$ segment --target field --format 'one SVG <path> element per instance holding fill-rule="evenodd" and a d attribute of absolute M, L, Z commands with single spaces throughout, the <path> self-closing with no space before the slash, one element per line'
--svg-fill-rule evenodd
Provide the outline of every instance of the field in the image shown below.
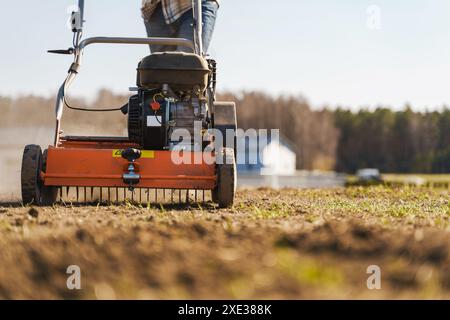
<path fill-rule="evenodd" d="M 415 187 L 419 186 L 424 187 L 431 188 L 450 189 L 450 174 L 382 174 L 381 177 L 385 185 L 394 186 L 406 186 Z M 360 185 L 357 176 L 353 175 L 348 175 L 346 178 L 347 185 Z M 375 182 L 371 184 L 382 184 Z"/>
<path fill-rule="evenodd" d="M 62 206 L 35 208 L 12 203 L 0 205 L 0 298 L 67 298 L 72 299 L 99 298 L 153 299 L 194 298 L 273 298 L 306 299 L 339 298 L 397 299 L 410 298 L 450 298 L 450 207 L 448 190 L 428 189 L 369 187 L 307 190 L 288 189 L 279 191 L 264 189 L 239 191 L 235 209 L 219 210 L 211 204 L 194 205 L 136 206 L 128 203 L 120 206 Z M 81 290 L 68 290 L 66 286 L 68 265 L 78 265 L 81 270 Z M 367 267 L 375 264 L 381 268 L 381 290 L 367 289 Z"/>

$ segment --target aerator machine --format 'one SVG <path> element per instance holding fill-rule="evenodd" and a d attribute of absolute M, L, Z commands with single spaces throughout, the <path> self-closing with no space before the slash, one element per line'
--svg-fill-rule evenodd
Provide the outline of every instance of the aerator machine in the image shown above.
<path fill-rule="evenodd" d="M 41 147 L 36 145 L 26 145 L 23 155 L 21 177 L 23 202 L 27 204 L 51 205 L 57 202 L 119 202 L 126 200 L 148 203 L 168 201 L 179 202 L 191 202 L 212 201 L 222 207 L 232 207 L 236 188 L 236 158 L 235 153 L 236 107 L 234 102 L 215 102 L 216 80 L 216 62 L 206 57 L 202 47 L 202 23 L 201 0 L 193 0 L 193 41 L 180 38 L 133 38 L 97 37 L 82 39 L 84 8 L 84 0 L 79 0 L 78 11 L 72 13 L 71 19 L 74 36 L 73 47 L 66 50 L 51 50 L 50 53 L 73 55 L 74 60 L 63 83 L 58 91 L 56 105 L 56 125 L 54 143 L 42 152 Z M 80 71 L 81 61 L 85 48 L 94 44 L 104 44 L 163 45 L 187 48 L 189 52 L 156 52 L 141 59 L 137 69 L 137 86 L 130 89 L 133 93 L 125 107 L 97 110 L 70 107 L 66 101 L 66 95 L 69 87 Z M 128 137 L 65 136 L 60 128 L 64 107 L 83 111 L 120 111 L 127 117 Z"/>

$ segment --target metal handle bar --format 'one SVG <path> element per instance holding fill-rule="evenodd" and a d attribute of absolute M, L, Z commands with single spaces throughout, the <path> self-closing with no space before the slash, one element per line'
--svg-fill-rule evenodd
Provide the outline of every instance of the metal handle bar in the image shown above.
<path fill-rule="evenodd" d="M 76 64 L 78 68 L 81 63 L 81 58 L 84 48 L 92 44 L 122 44 L 167 45 L 182 46 L 190 48 L 194 51 L 195 47 L 193 42 L 187 39 L 179 38 L 133 38 L 111 37 L 94 37 L 83 40 L 75 50 L 74 64 Z M 54 142 L 55 146 L 59 144 L 60 130 L 60 121 L 62 116 L 64 104 L 64 98 L 68 88 L 75 78 L 77 74 L 77 71 L 71 68 L 67 77 L 61 86 L 58 92 L 55 111 L 56 115 L 56 121 L 55 140 Z"/>
<path fill-rule="evenodd" d="M 110 37 L 92 37 L 84 40 L 79 44 L 78 49 L 82 50 L 89 45 L 94 44 L 133 44 L 156 45 L 167 45 L 180 46 L 187 47 L 193 50 L 195 49 L 193 42 L 187 39 L 179 38 L 159 38 L 155 37 L 147 38 L 142 38 Z"/>
<path fill-rule="evenodd" d="M 81 64 L 81 59 L 85 47 L 92 44 L 135 44 L 158 45 L 169 45 L 186 47 L 191 49 L 199 55 L 203 55 L 202 34 L 202 0 L 192 0 L 192 5 L 194 20 L 194 41 L 181 38 L 135 38 L 113 37 L 93 37 L 81 41 L 84 18 L 84 14 L 85 0 L 79 0 L 79 6 L 81 22 L 81 28 L 75 34 L 74 62 L 71 67 L 68 75 L 58 91 L 55 111 L 56 115 L 56 123 L 54 144 L 57 146 L 60 138 L 60 129 L 65 97 L 67 89 L 76 77 L 78 69 Z"/>

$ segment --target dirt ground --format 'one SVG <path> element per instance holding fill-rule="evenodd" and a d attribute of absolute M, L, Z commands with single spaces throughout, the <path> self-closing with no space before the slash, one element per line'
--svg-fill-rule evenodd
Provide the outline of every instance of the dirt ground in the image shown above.
<path fill-rule="evenodd" d="M 240 190 L 234 209 L 220 210 L 208 203 L 197 205 L 136 206 L 129 204 L 118 206 L 62 206 L 35 208 L 13 203 L 0 204 L 0 298 L 65 299 L 171 299 L 186 298 L 291 299 L 354 298 L 359 299 L 450 298 L 450 207 L 448 190 L 394 189 L 372 187 L 364 189 L 360 188 L 313 190 Z M 81 270 L 81 290 L 68 290 L 66 268 L 76 264 Z M 367 267 L 375 264 L 381 269 L 381 290 L 367 289 Z"/>

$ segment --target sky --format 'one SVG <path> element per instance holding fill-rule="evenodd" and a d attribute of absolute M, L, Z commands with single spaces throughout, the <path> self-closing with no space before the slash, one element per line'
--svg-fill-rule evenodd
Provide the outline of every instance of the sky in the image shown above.
<path fill-rule="evenodd" d="M 450 103 L 450 1 L 445 0 L 243 0 L 222 0 L 210 53 L 219 63 L 218 88 L 222 91 L 260 90 L 273 95 L 303 95 L 315 108 L 343 106 L 354 109 L 387 105 L 400 110 L 407 102 L 416 110 L 433 110 Z M 66 25 L 68 17 L 67 10 L 76 0 L 1 0 L 0 21 L 0 95 L 38 94 L 48 96 L 53 95 L 64 78 L 73 57 L 46 54 L 46 50 L 68 48 L 71 44 L 71 34 Z M 80 75 L 71 87 L 70 95 L 92 98 L 101 87 L 125 93 L 129 87 L 135 85 L 137 61 L 149 53 L 147 46 L 125 46 L 96 45 L 86 48 Z M 85 27 L 84 37 L 99 36 L 146 36 L 140 13 L 140 0 L 86 0 Z"/>

